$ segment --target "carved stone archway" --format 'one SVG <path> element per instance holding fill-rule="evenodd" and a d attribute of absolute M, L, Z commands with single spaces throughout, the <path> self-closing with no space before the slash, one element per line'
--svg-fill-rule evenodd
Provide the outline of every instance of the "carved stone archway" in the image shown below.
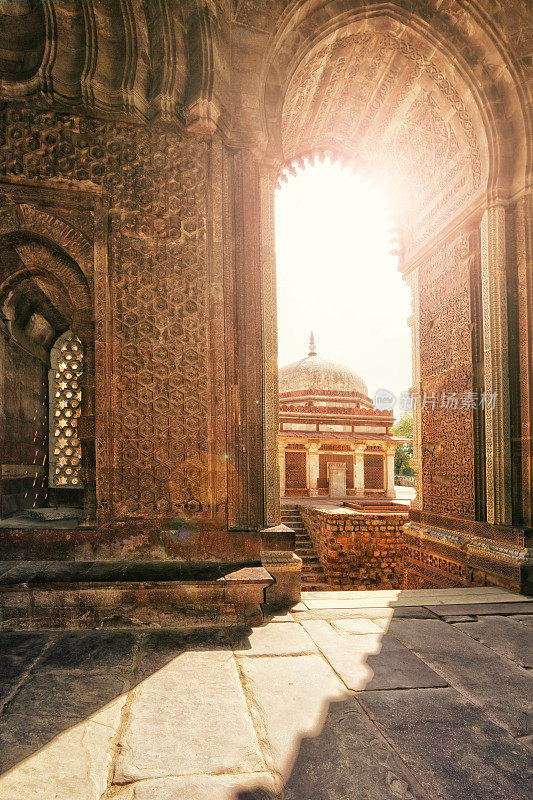
<path fill-rule="evenodd" d="M 2 255 L 2 267 L 0 271 L 0 305 L 4 310 L 11 309 L 3 321 L 3 332 L 7 348 L 11 342 L 44 362 L 46 372 L 50 364 L 50 349 L 65 330 L 71 329 L 83 344 L 85 369 L 79 380 L 85 412 L 77 430 L 83 454 L 79 481 L 84 487 L 84 519 L 93 520 L 96 512 L 94 410 L 94 334 L 92 293 L 86 272 L 91 272 L 87 241 L 76 231 L 57 218 L 30 207 L 12 204 L 4 212 L 4 222 L 0 244 Z M 0 400 L 2 407 L 1 420 L 3 427 L 8 426 L 13 398 L 1 396 Z M 50 235 L 58 233 L 58 242 L 42 235 L 44 230 Z M 78 253 L 85 270 L 69 254 Z M 23 314 L 24 329 L 18 323 L 17 314 Z M 35 230 L 31 229 L 31 219 L 36 221 Z M 7 431 L 2 431 L 0 439 L 5 440 Z M 36 332 L 33 337 L 28 325 Z M 20 380 L 26 380 L 21 373 Z M 8 455 L 11 448 L 5 448 Z M 12 457 L 17 458 L 15 450 Z"/>
<path fill-rule="evenodd" d="M 414 459 L 419 479 L 419 495 L 411 526 L 437 518 L 493 525 L 531 524 L 531 358 L 528 352 L 531 330 L 531 297 L 524 254 L 517 262 L 516 255 L 526 238 L 525 215 L 530 203 L 531 148 L 527 144 L 530 119 L 523 97 L 524 81 L 520 61 L 499 35 L 496 45 L 492 22 L 463 8 L 447 15 L 397 3 L 302 3 L 289 5 L 270 40 L 262 73 L 263 104 L 268 157 L 274 172 L 318 155 L 330 155 L 388 182 L 400 227 L 400 267 L 413 292 L 413 389 L 420 399 L 415 421 Z M 459 407 L 422 408 L 423 398 L 435 395 L 439 403 L 445 394 L 458 396 Z M 509 361 L 522 364 L 522 383 L 509 381 Z M 265 202 L 264 220 L 270 219 L 271 209 Z M 522 534 L 508 534 L 518 544 Z M 270 311 L 263 309 L 263 319 L 271 319 Z M 477 405 L 466 407 L 473 396 Z M 511 429 L 522 433 L 513 439 Z"/>

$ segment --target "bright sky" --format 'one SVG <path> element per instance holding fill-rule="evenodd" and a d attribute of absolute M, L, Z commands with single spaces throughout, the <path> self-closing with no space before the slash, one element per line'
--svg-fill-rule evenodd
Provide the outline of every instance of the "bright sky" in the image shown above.
<path fill-rule="evenodd" d="M 394 228 L 384 193 L 337 163 L 317 162 L 301 170 L 276 192 L 276 235 L 278 308 L 279 366 L 307 356 L 310 329 L 314 331 L 318 354 L 354 369 L 366 382 L 372 397 L 376 388 L 386 388 L 398 395 L 411 386 L 411 338 L 407 320 L 411 312 L 410 291 L 397 268 L 397 257 L 389 255 Z"/>

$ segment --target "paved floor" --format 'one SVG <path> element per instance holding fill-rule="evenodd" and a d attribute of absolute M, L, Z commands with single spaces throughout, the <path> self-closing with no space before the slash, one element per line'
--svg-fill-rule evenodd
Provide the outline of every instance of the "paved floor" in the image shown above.
<path fill-rule="evenodd" d="M 281 506 L 292 506 L 296 505 L 309 506 L 320 508 L 336 509 L 343 506 L 344 500 L 353 502 L 356 498 L 353 496 L 347 496 L 344 498 L 334 499 L 327 497 L 313 497 L 303 496 L 301 497 L 296 496 L 292 497 L 285 497 L 281 499 Z M 409 487 L 405 487 L 395 486 L 396 501 L 400 501 L 409 507 L 416 494 L 416 489 Z"/>
<path fill-rule="evenodd" d="M 260 628 L 235 632 L 111 631 L 0 635 L 1 690 L 0 741 L 1 759 L 0 800 L 274 800 L 460 800 L 523 800 L 530 797 L 532 732 L 530 719 L 533 602 L 498 589 L 310 593 L 289 613 L 277 615 Z"/>

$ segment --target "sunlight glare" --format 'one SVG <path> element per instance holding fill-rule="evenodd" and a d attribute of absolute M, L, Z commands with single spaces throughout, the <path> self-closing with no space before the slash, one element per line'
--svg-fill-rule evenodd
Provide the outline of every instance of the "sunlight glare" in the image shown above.
<path fill-rule="evenodd" d="M 390 252 L 397 249 L 395 229 L 385 191 L 377 185 L 373 185 L 340 164 L 326 159 L 296 170 L 276 193 L 276 246 L 278 285 L 279 366 L 306 356 L 310 329 L 314 331 L 319 355 L 344 364 L 355 370 L 367 382 L 371 396 L 378 387 L 390 388 L 397 396 L 411 385 L 411 339 L 407 319 L 411 312 L 410 290 L 398 272 L 398 256 Z"/>

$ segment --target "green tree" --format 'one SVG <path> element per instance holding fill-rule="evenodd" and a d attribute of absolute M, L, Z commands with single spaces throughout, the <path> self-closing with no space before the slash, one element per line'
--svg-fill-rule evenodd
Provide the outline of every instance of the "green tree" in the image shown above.
<path fill-rule="evenodd" d="M 400 417 L 392 428 L 393 435 L 410 439 L 410 441 L 399 445 L 396 450 L 395 457 L 395 475 L 407 475 L 411 476 L 415 474 L 413 469 L 410 466 L 410 460 L 413 456 L 413 446 L 412 442 L 413 432 L 413 418 L 412 413 L 404 412 Z"/>

